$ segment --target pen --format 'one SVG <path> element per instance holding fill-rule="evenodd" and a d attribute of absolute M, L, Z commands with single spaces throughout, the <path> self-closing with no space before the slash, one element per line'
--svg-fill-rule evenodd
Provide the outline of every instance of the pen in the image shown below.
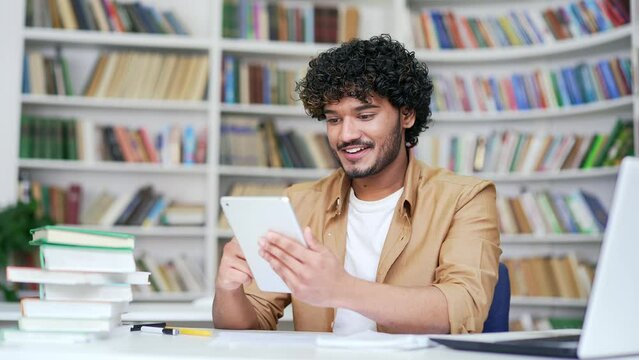
<path fill-rule="evenodd" d="M 204 336 L 212 336 L 213 333 L 212 330 L 204 329 L 190 328 L 172 327 L 168 328 L 170 329 L 177 330 L 179 335 L 183 335 Z"/>
<path fill-rule="evenodd" d="M 179 333 L 177 329 L 173 329 L 165 328 L 150 326 L 144 326 L 140 327 L 140 332 L 144 332 L 153 333 L 171 335 L 176 335 Z"/>
<path fill-rule="evenodd" d="M 130 331 L 140 331 L 141 327 L 145 326 L 152 327 L 156 327 L 163 328 L 166 326 L 166 322 L 159 322 L 157 323 L 148 323 L 136 324 L 131 326 Z"/>

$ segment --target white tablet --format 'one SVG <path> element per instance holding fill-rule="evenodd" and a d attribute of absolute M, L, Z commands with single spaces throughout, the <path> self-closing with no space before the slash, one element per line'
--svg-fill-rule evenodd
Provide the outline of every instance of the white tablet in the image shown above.
<path fill-rule="evenodd" d="M 260 290 L 268 292 L 285 292 L 290 293 L 290 289 L 271 267 L 258 253 L 259 246 L 258 240 L 271 230 L 295 239 L 306 246 L 303 234 L 289 200 L 287 197 L 279 197 L 227 196 L 220 199 L 221 206 L 247 260 L 249 267 Z"/>

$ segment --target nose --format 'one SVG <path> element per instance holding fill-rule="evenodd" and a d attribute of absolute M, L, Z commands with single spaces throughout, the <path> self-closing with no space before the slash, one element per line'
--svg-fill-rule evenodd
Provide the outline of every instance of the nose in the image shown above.
<path fill-rule="evenodd" d="M 343 143 L 349 143 L 360 138 L 361 136 L 361 131 L 358 125 L 357 119 L 350 116 L 345 116 L 342 121 L 342 125 L 340 131 L 340 141 Z"/>

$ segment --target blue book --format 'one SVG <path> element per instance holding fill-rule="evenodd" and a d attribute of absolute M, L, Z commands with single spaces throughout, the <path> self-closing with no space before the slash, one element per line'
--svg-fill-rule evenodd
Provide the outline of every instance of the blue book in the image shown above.
<path fill-rule="evenodd" d="M 528 26 L 532 29 L 534 33 L 538 43 L 543 43 L 544 39 L 540 31 L 535 24 L 535 22 L 530 18 L 529 11 L 524 9 L 523 14 L 525 19 L 528 24 Z"/>
<path fill-rule="evenodd" d="M 582 16 L 579 6 L 575 3 L 568 4 L 568 10 L 567 12 L 571 20 L 576 24 L 577 24 L 581 34 L 588 34 L 591 32 Z"/>
<path fill-rule="evenodd" d="M 511 11 L 508 17 L 509 17 L 509 22 L 512 24 L 515 31 L 520 39 L 523 40 L 524 44 L 529 45 L 530 45 L 534 43 L 533 41 L 527 33 L 521 23 L 519 19 L 513 11 Z"/>
<path fill-rule="evenodd" d="M 584 2 L 586 7 L 592 14 L 598 27 L 599 31 L 605 31 L 612 28 L 612 24 L 605 18 L 599 7 L 594 0 L 585 0 Z"/>
<path fill-rule="evenodd" d="M 633 81 L 632 80 L 632 68 L 631 62 L 629 58 L 622 59 L 618 58 L 617 61 L 619 62 L 619 66 L 626 81 L 632 90 Z"/>
<path fill-rule="evenodd" d="M 571 102 L 570 95 L 569 97 L 567 86 L 561 71 L 560 69 L 559 71 L 556 75 L 557 82 L 559 89 L 560 95 L 563 100 L 563 102 L 564 106 L 569 105 Z"/>
<path fill-rule="evenodd" d="M 27 52 L 23 57 L 23 67 L 22 88 L 22 93 L 27 94 L 31 93 L 30 84 L 29 62 Z"/>
<path fill-rule="evenodd" d="M 72 9 L 78 24 L 79 29 L 84 30 L 90 30 L 87 20 L 87 17 L 84 12 L 81 2 L 85 0 L 71 0 Z"/>
<path fill-rule="evenodd" d="M 560 194 L 555 193 L 551 193 L 550 196 L 553 205 L 556 210 L 559 220 L 562 224 L 564 229 L 571 233 L 579 233 L 579 228 L 567 205 L 564 197 Z"/>
<path fill-rule="evenodd" d="M 495 17 L 488 17 L 486 24 L 491 28 L 489 32 L 497 37 L 497 40 L 500 46 L 510 46 L 512 45 L 505 32 Z"/>
<path fill-rule="evenodd" d="M 147 215 L 142 224 L 145 227 L 153 226 L 159 223 L 160 216 L 167 206 L 167 202 L 163 196 L 159 196 L 149 211 Z"/>
<path fill-rule="evenodd" d="M 314 29 L 315 26 L 314 21 L 314 9 L 312 5 L 307 5 L 304 10 L 304 36 L 305 42 L 309 43 L 313 43 L 315 38 Z"/>
<path fill-rule="evenodd" d="M 143 23 L 144 27 L 148 32 L 153 33 L 157 33 L 161 32 L 157 29 L 147 7 L 139 3 L 134 3 L 133 6 L 140 19 Z"/>
<path fill-rule="evenodd" d="M 523 110 L 530 109 L 526 96 L 525 87 L 523 81 L 522 75 L 517 74 L 513 74 L 511 77 L 512 84 L 515 95 L 516 103 L 518 109 Z"/>
<path fill-rule="evenodd" d="M 229 55 L 225 55 L 223 63 L 224 63 L 224 103 L 237 103 L 238 101 L 235 96 L 235 87 L 237 86 L 236 81 L 234 68 L 237 66 L 237 59 L 233 56 Z"/>
<path fill-rule="evenodd" d="M 598 198 L 591 194 L 583 190 L 581 190 L 582 195 L 588 207 L 591 212 L 600 231 L 603 232 L 606 226 L 608 218 L 608 213 Z"/>
<path fill-rule="evenodd" d="M 561 74 L 566 86 L 570 100 L 571 104 L 579 104 L 583 103 L 578 86 L 577 81 L 574 75 L 574 68 L 561 68 Z"/>
<path fill-rule="evenodd" d="M 495 103 L 497 111 L 501 111 L 505 108 L 500 95 L 499 87 L 495 78 L 491 76 L 488 80 L 491 90 L 493 94 L 493 98 L 495 99 Z"/>
<path fill-rule="evenodd" d="M 196 142 L 197 144 L 195 132 L 192 126 L 188 125 L 184 129 L 182 139 L 182 163 L 186 165 L 191 165 L 195 163 L 195 160 Z"/>
<path fill-rule="evenodd" d="M 601 60 L 597 65 L 599 68 L 604 79 L 604 84 L 608 91 L 612 99 L 620 97 L 620 93 L 614 78 L 611 67 L 609 62 L 605 60 Z"/>
<path fill-rule="evenodd" d="M 584 95 L 584 99 L 586 103 L 597 101 L 598 99 L 594 81 L 591 75 L 591 72 L 588 65 L 581 64 L 576 67 L 577 73 L 583 85 Z"/>
<path fill-rule="evenodd" d="M 241 39 L 248 39 L 248 27 L 253 25 L 248 23 L 248 13 L 250 5 L 249 0 L 240 0 L 239 7 L 239 30 Z"/>
<path fill-rule="evenodd" d="M 438 11 L 432 11 L 431 14 L 432 19 L 435 25 L 438 40 L 442 49 L 450 49 L 454 48 L 453 43 L 445 27 L 443 19 L 443 15 Z"/>

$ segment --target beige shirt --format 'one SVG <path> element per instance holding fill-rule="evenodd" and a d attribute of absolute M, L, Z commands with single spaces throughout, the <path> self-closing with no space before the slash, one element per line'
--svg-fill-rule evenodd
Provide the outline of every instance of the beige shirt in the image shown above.
<path fill-rule="evenodd" d="M 490 182 L 471 177 L 456 175 L 447 170 L 430 167 L 415 159 L 411 153 L 404 183 L 404 191 L 398 202 L 381 254 L 376 277 L 376 282 L 407 287 L 437 286 L 447 299 L 451 333 L 481 332 L 491 303 L 497 278 L 499 257 L 501 253 L 496 206 L 495 186 Z M 334 253 L 343 263 L 345 254 L 348 198 L 350 180 L 341 169 L 318 181 L 294 185 L 287 190 L 301 226 L 310 226 L 314 236 Z M 247 296 L 257 312 L 260 328 L 274 329 L 286 306 L 293 304 L 294 329 L 302 331 L 331 331 L 336 309 L 314 307 L 300 301 L 288 294 L 262 292 L 252 283 L 244 288 Z M 385 331 L 384 326 L 377 324 L 378 331 Z"/>

